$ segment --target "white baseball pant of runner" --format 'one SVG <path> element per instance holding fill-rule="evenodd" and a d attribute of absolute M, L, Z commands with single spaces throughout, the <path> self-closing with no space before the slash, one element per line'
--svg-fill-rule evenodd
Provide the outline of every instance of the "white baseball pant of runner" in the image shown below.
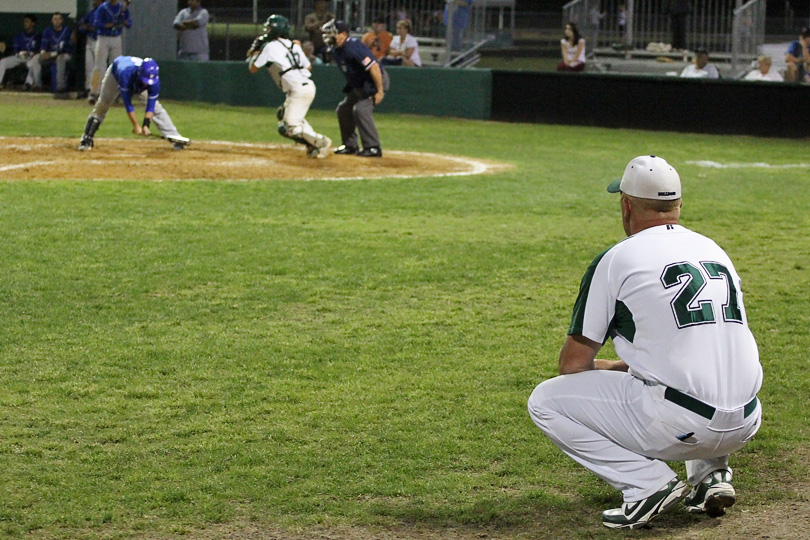
<path fill-rule="evenodd" d="M 95 65 L 93 73 L 91 77 L 91 94 L 95 96 L 99 96 L 100 79 L 107 69 L 108 65 L 112 63 L 117 57 L 123 55 L 122 40 L 121 35 L 115 36 L 108 36 L 98 35 L 96 40 L 95 51 L 94 50 Z"/>
<path fill-rule="evenodd" d="M 317 146 L 317 142 L 321 140 L 323 136 L 315 131 L 305 118 L 315 97 L 316 91 L 315 84 L 311 81 L 307 81 L 293 86 L 290 91 L 287 92 L 284 104 L 284 112 L 283 121 L 287 129 L 287 136 L 294 138 L 300 137 L 307 141 L 311 145 Z"/>
<path fill-rule="evenodd" d="M 107 70 L 101 84 L 99 97 L 90 116 L 98 119 L 102 124 L 107 114 L 119 94 L 118 83 L 112 73 L 112 65 Z M 153 120 L 155 125 L 164 137 L 180 136 L 170 117 L 158 100 L 155 104 Z M 140 101 L 146 101 L 145 92 L 139 95 Z"/>
<path fill-rule="evenodd" d="M 548 379 L 536 387 L 528 402 L 529 413 L 533 421 L 562 451 L 624 494 L 624 502 L 632 503 L 649 497 L 678 475 L 664 461 L 685 461 L 689 483 L 695 485 L 714 469 L 728 469 L 728 455 L 743 447 L 756 433 L 760 424 L 761 406 L 758 402 L 754 411 L 745 418 L 742 406 L 734 411 L 717 410 L 711 421 L 664 398 L 665 386 L 648 383 L 627 373 L 604 370 L 593 370 Z"/>

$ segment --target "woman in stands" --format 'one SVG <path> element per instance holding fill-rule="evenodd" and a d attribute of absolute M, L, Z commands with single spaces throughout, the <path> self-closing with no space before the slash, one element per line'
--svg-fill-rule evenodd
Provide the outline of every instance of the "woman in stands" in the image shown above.
<path fill-rule="evenodd" d="M 576 72 L 584 71 L 586 54 L 585 51 L 585 39 L 581 36 L 576 24 L 572 22 L 568 22 L 565 28 L 565 36 L 561 41 L 561 51 L 562 59 L 557 67 L 557 71 Z"/>
<path fill-rule="evenodd" d="M 396 27 L 397 34 L 392 40 L 388 54 L 381 62 L 386 65 L 400 65 L 412 67 L 421 67 L 422 64 L 419 52 L 419 46 L 415 37 L 410 34 L 412 30 L 412 25 L 410 19 L 404 19 L 397 22 Z"/>

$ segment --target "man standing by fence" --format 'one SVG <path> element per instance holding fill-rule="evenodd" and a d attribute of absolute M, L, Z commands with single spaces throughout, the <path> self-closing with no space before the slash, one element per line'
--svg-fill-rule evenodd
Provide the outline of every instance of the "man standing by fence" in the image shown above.
<path fill-rule="evenodd" d="M 691 4 L 690 0 L 670 0 L 668 11 L 670 18 L 672 34 L 672 49 L 680 51 L 687 49 L 687 25 L 688 17 L 691 12 Z"/>
<path fill-rule="evenodd" d="M 174 20 L 173 25 L 178 34 L 179 40 L 179 49 L 176 57 L 181 60 L 204 61 L 209 61 L 209 44 L 207 30 L 207 26 L 209 19 L 209 12 L 201 6 L 200 0 L 188 0 L 188 7 L 180 11 Z"/>
<path fill-rule="evenodd" d="M 95 56 L 95 66 L 92 77 L 90 95 L 88 100 L 91 104 L 95 104 L 100 90 L 101 80 L 107 69 L 107 65 L 123 54 L 122 36 L 123 28 L 129 28 L 133 25 L 128 9 L 131 0 L 124 0 L 123 4 L 117 0 L 107 0 L 96 10 L 93 25 L 97 33 Z"/>

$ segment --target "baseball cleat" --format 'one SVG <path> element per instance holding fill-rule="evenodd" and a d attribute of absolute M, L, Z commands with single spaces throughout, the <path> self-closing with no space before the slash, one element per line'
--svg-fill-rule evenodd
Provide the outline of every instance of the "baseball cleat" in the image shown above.
<path fill-rule="evenodd" d="M 333 152 L 338 155 L 356 155 L 359 151 L 358 147 L 342 145 Z"/>
<path fill-rule="evenodd" d="M 691 513 L 705 513 L 711 517 L 718 517 L 725 514 L 725 509 L 734 505 L 736 501 L 736 493 L 731 483 L 731 471 L 721 469 L 711 473 L 693 488 L 690 493 L 684 500 L 687 511 Z"/>
<path fill-rule="evenodd" d="M 88 151 L 92 149 L 94 145 L 93 139 L 90 137 L 83 136 L 79 146 L 78 147 L 78 151 Z"/>
<path fill-rule="evenodd" d="M 322 138 L 318 140 L 314 154 L 310 153 L 310 157 L 321 158 L 325 158 L 329 155 L 330 149 L 332 142 L 328 137 L 323 136 Z"/>
<path fill-rule="evenodd" d="M 649 497 L 640 501 L 629 503 L 623 503 L 621 507 L 604 511 L 602 515 L 602 522 L 607 528 L 628 529 L 636 529 L 646 526 L 653 518 L 671 508 L 687 496 L 689 492 L 689 486 L 676 477 L 660 490 Z"/>
<path fill-rule="evenodd" d="M 183 147 L 190 145 L 191 143 L 190 139 L 183 137 L 179 135 L 174 135 L 170 136 L 163 137 L 167 140 L 174 145 L 179 145 Z"/>
<path fill-rule="evenodd" d="M 359 152 L 357 155 L 361 157 L 374 157 L 378 158 L 382 157 L 382 150 L 378 147 L 368 147 Z"/>

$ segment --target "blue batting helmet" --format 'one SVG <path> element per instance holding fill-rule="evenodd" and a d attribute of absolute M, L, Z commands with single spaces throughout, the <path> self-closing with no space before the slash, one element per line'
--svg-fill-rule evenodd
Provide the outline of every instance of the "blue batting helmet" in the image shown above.
<path fill-rule="evenodd" d="M 140 66 L 138 75 L 141 81 L 144 85 L 151 86 L 155 84 L 159 79 L 159 67 L 156 61 L 151 58 L 145 58 Z"/>

